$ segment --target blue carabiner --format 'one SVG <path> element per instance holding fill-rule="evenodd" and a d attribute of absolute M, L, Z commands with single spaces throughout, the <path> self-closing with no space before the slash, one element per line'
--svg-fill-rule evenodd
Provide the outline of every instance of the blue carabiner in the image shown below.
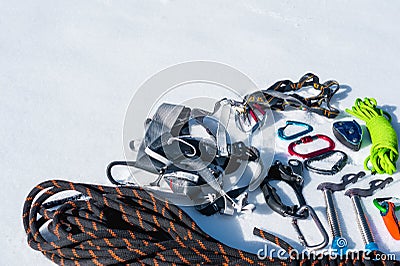
<path fill-rule="evenodd" d="M 302 136 L 308 133 L 313 131 L 313 127 L 310 125 L 302 122 L 287 120 L 285 126 L 278 129 L 277 133 L 279 138 L 285 140 L 292 140 Z M 284 130 L 290 125 L 295 125 L 305 127 L 306 129 L 302 131 L 289 136 L 285 135 Z"/>

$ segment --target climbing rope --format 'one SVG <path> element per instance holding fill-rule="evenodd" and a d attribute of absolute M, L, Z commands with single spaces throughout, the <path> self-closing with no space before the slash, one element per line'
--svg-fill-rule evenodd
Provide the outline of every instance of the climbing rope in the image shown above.
<path fill-rule="evenodd" d="M 256 255 L 230 247 L 219 242 L 202 231 L 191 218 L 182 211 L 179 207 L 157 199 L 153 194 L 135 186 L 112 187 L 90 184 L 75 183 L 57 180 L 50 180 L 37 185 L 27 196 L 23 211 L 23 222 L 30 247 L 41 252 L 54 262 L 60 265 L 190 265 L 196 264 L 219 265 L 247 265 L 251 264 L 264 265 L 342 265 L 343 261 L 347 265 L 400 265 L 399 261 L 380 261 L 361 256 L 354 260 L 345 260 L 333 259 L 326 256 L 318 258 L 289 259 L 285 260 L 266 256 L 262 261 Z M 294 249 L 289 244 L 269 233 L 255 228 L 254 234 L 274 243 L 287 251 Z M 66 197 L 66 190 L 75 195 Z"/>
<path fill-rule="evenodd" d="M 399 156 L 398 149 L 398 142 L 396 133 L 394 129 L 391 125 L 391 116 L 386 112 L 376 107 L 378 102 L 373 98 L 365 98 L 364 101 L 358 98 L 351 110 L 347 109 L 345 111 L 356 117 L 365 121 L 372 140 L 372 145 L 370 155 L 364 160 L 364 167 L 366 170 L 370 170 L 374 173 L 384 174 L 382 173 L 393 174 L 396 170 L 396 162 Z M 368 167 L 371 162 L 372 168 Z"/>

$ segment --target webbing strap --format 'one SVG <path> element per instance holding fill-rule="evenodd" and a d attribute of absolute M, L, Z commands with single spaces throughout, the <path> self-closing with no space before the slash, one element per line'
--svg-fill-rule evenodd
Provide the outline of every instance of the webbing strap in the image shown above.
<path fill-rule="evenodd" d="M 322 84 L 320 82 L 318 76 L 311 73 L 307 73 L 298 82 L 294 82 L 287 80 L 278 81 L 266 90 L 258 91 L 246 96 L 245 99 L 246 104 L 253 110 L 257 110 L 257 106 L 253 106 L 256 104 L 263 106 L 265 108 L 269 107 L 273 110 L 278 110 L 283 111 L 287 105 L 297 109 L 306 110 L 322 115 L 328 118 L 334 118 L 338 115 L 340 111 L 329 104 L 332 97 L 339 89 L 338 81 L 330 80 Z M 318 95 L 305 98 L 296 93 L 300 89 L 311 86 L 320 92 Z"/>
<path fill-rule="evenodd" d="M 48 258 L 60 265 L 192 265 L 196 264 L 219 265 L 302 265 L 306 266 L 313 265 L 317 266 L 328 265 L 334 266 L 341 265 L 389 265 L 400 266 L 400 261 L 390 261 L 366 260 L 363 256 L 355 260 L 347 260 L 331 259 L 327 256 L 317 259 L 312 258 L 303 260 L 291 259 L 284 260 L 266 256 L 262 261 L 256 255 L 224 245 L 203 232 L 192 219 L 178 207 L 167 202 L 160 201 L 152 194 L 138 187 L 110 187 L 92 184 L 75 183 L 59 180 L 50 180 L 42 183 L 33 188 L 26 199 L 23 210 L 23 223 L 30 247 L 41 252 Z M 64 191 L 73 191 L 83 194 L 83 198 L 77 197 L 48 203 L 50 197 Z M 290 245 L 273 235 L 261 230 L 255 230 L 255 234 L 272 241 L 286 250 L 291 249 Z M 48 227 L 47 233 L 42 227 Z"/>

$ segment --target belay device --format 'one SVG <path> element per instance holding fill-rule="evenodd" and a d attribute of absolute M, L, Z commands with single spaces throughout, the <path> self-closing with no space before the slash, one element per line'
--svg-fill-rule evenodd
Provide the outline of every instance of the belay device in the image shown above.
<path fill-rule="evenodd" d="M 172 197 L 176 199 L 178 197 L 189 199 L 202 214 L 209 215 L 218 212 L 226 214 L 233 214 L 235 209 L 239 212 L 251 210 L 253 205 L 246 205 L 247 194 L 241 194 L 246 190 L 247 186 L 233 189 L 225 192 L 224 181 L 225 177 L 246 166 L 248 162 L 254 162 L 260 164 L 259 151 L 255 148 L 247 145 L 241 141 L 234 141 L 232 135 L 227 133 L 227 125 L 231 119 L 232 101 L 222 100 L 217 103 L 213 113 L 200 109 L 191 109 L 184 106 L 165 103 L 161 105 L 151 119 L 147 119 L 145 126 L 146 132 L 138 151 L 136 161 L 124 162 L 112 162 L 107 169 L 107 175 L 111 182 L 118 185 L 127 184 L 116 181 L 111 172 L 112 168 L 117 165 L 125 165 L 141 169 L 151 173 L 159 175 L 157 179 L 144 187 L 166 198 Z M 250 183 L 261 182 L 258 178 L 262 173 L 262 167 L 258 166 L 259 173 L 255 173 Z"/>
<path fill-rule="evenodd" d="M 340 121 L 333 123 L 332 129 L 335 136 L 342 144 L 351 149 L 357 151 L 360 149 L 362 140 L 363 133 L 360 125 L 354 120 L 352 121 Z"/>

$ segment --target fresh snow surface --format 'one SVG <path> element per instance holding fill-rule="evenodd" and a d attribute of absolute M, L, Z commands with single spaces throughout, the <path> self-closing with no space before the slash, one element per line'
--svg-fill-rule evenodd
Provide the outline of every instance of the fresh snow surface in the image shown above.
<path fill-rule="evenodd" d="M 316 73 L 322 80 L 335 79 L 346 86 L 333 100 L 333 104 L 343 110 L 351 106 L 357 97 L 375 97 L 384 110 L 392 114 L 394 127 L 400 132 L 398 119 L 400 103 L 398 89 L 400 46 L 399 17 L 400 3 L 393 1 L 328 1 L 324 0 L 284 1 L 103 1 L 11 1 L 1 0 L 0 5 L 0 145 L 2 180 L 0 232 L 0 265 L 52 265 L 44 256 L 28 247 L 21 219 L 22 206 L 26 195 L 38 182 L 54 178 L 82 182 L 108 184 L 104 170 L 109 161 L 123 158 L 122 137 L 124 115 L 130 98 L 143 81 L 164 68 L 181 62 L 195 60 L 210 60 L 225 63 L 243 72 L 253 79 L 258 86 L 265 87 L 281 79 L 296 80 L 309 71 Z M 230 246 L 254 252 L 264 246 L 264 242 L 251 234 L 254 225 L 277 234 L 300 248 L 289 219 L 284 219 L 267 208 L 259 189 L 248 198 L 258 206 L 253 214 L 232 217 L 224 216 L 202 217 L 190 208 L 185 209 L 205 231 Z M 315 188 L 322 181 L 337 181 L 343 173 L 361 171 L 363 160 L 369 153 L 367 142 L 359 153 L 349 152 L 351 163 L 337 176 L 330 177 L 306 175 L 305 198 L 314 207 L 327 229 L 322 193 Z M 339 214 L 344 233 L 348 235 L 350 248 L 362 249 L 363 245 L 349 198 L 338 192 L 335 198 L 340 209 Z M 363 201 L 378 244 L 383 251 L 396 254 L 400 260 L 400 244 L 389 236 L 370 198 Z M 297 111 L 281 113 L 275 127 L 281 127 L 288 118 L 312 123 L 317 133 L 331 134 L 331 120 Z M 400 180 L 397 172 L 393 177 L 395 181 L 386 189 L 377 192 L 376 196 L 399 196 Z M 277 154 L 286 161 L 285 150 L 288 143 L 276 140 Z M 302 223 L 310 240 L 319 240 L 312 227 Z M 358 185 L 364 188 L 373 177 L 368 177 Z M 336 144 L 340 150 L 350 151 L 340 144 Z"/>

